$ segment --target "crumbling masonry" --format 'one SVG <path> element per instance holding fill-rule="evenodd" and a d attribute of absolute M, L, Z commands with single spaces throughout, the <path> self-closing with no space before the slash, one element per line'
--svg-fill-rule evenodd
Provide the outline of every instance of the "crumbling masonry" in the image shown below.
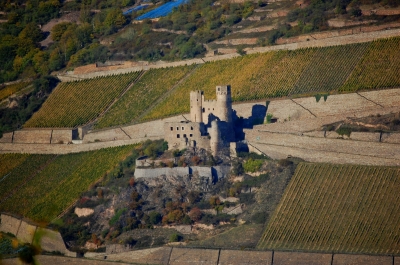
<path fill-rule="evenodd" d="M 229 149 L 229 143 L 235 141 L 233 126 L 233 117 L 232 108 L 231 89 L 230 85 L 216 86 L 216 100 L 205 100 L 203 91 L 190 91 L 190 115 L 191 121 L 171 122 L 164 123 L 164 139 L 168 142 L 169 150 L 178 149 L 182 149 L 188 147 L 193 147 L 202 148 L 210 152 L 215 156 Z"/>

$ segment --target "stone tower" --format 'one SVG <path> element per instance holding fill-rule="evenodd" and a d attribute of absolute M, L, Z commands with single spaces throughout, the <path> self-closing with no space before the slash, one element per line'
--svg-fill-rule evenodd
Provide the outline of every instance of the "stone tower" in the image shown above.
<path fill-rule="evenodd" d="M 202 117 L 202 105 L 203 95 L 203 91 L 198 90 L 196 91 L 191 91 L 190 94 L 190 113 L 191 121 L 194 122 L 203 122 Z"/>
<path fill-rule="evenodd" d="M 222 121 L 226 121 L 229 125 L 232 121 L 232 104 L 231 93 L 231 89 L 230 85 L 225 85 L 221 86 L 217 86 L 216 89 L 217 101 L 216 112 L 216 116 Z"/>
<path fill-rule="evenodd" d="M 209 129 L 210 141 L 210 146 L 211 152 L 213 156 L 217 156 L 219 151 L 220 151 L 221 145 L 221 136 L 218 124 L 218 121 L 214 120 L 211 123 L 211 128 Z"/>

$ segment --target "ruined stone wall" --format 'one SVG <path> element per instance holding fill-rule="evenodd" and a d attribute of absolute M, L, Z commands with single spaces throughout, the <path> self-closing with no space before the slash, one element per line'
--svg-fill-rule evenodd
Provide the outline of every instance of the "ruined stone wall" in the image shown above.
<path fill-rule="evenodd" d="M 162 175 L 171 176 L 184 176 L 189 174 L 189 167 L 178 167 L 170 168 L 166 167 L 164 168 L 136 168 L 135 171 L 135 178 L 151 178 L 158 177 Z"/>
<path fill-rule="evenodd" d="M 135 178 L 151 178 L 158 177 L 162 175 L 169 176 L 183 176 L 191 174 L 216 180 L 224 178 L 229 174 L 230 170 L 230 166 L 218 166 L 212 167 L 196 166 L 191 167 L 175 167 L 171 168 L 167 167 L 159 168 L 135 168 Z"/>
<path fill-rule="evenodd" d="M 215 116 L 219 116 L 215 113 L 217 113 L 217 101 L 215 100 L 203 100 L 202 105 L 202 109 L 204 110 L 202 113 L 202 119 L 205 124 L 208 124 L 209 122 L 209 116 L 210 114 L 214 114 Z"/>
<path fill-rule="evenodd" d="M 169 122 L 164 124 L 164 140 L 168 142 L 168 148 L 169 150 L 186 148 L 188 146 L 192 146 L 192 142 L 194 141 L 197 147 L 208 149 L 209 145 L 205 146 L 202 144 L 204 143 L 201 139 L 202 135 L 206 134 L 206 129 L 203 123 L 191 122 Z"/>

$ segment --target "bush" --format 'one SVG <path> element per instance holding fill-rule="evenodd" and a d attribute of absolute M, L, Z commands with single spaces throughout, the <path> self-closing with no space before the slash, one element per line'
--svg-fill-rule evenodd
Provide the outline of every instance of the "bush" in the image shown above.
<path fill-rule="evenodd" d="M 255 160 L 251 158 L 250 157 L 243 165 L 243 169 L 244 167 L 245 172 L 251 172 L 253 173 L 259 171 L 263 163 L 263 161 L 261 160 Z"/>
<path fill-rule="evenodd" d="M 175 233 L 171 235 L 169 239 L 170 242 L 178 242 L 180 241 L 182 237 L 176 233 Z"/>
<path fill-rule="evenodd" d="M 285 167 L 289 166 L 293 164 L 293 162 L 287 159 L 282 159 L 278 161 L 278 164 L 283 167 Z"/>
<path fill-rule="evenodd" d="M 154 212 L 150 212 L 149 217 L 149 221 L 151 224 L 155 225 L 161 222 L 162 218 L 160 213 L 153 211 Z"/>
<path fill-rule="evenodd" d="M 350 137 L 352 130 L 350 127 L 342 126 L 340 128 L 336 130 L 337 133 L 342 136 L 344 135 L 348 135 L 346 136 Z"/>

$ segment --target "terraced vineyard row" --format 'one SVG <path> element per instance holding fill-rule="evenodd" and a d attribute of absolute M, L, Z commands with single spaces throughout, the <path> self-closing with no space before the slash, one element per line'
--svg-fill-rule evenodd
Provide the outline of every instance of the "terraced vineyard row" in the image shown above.
<path fill-rule="evenodd" d="M 12 168 L 10 168 L 5 173 L 1 182 L 0 183 L 0 201 L 2 201 L 0 204 L 0 210 L 4 204 L 3 200 L 7 197 L 18 187 L 24 184 L 26 180 L 35 175 L 41 167 L 43 165 L 53 157 L 52 155 L 28 155 L 20 154 L 22 155 L 14 154 L 15 160 L 18 165 Z M 6 154 L 1 155 L 1 161 L 5 157 L 9 161 Z M 1 164 L 2 171 L 8 167 Z"/>
<path fill-rule="evenodd" d="M 387 167 L 301 163 L 298 167 L 267 227 L 258 245 L 260 249 L 321 251 L 328 252 L 352 252 L 374 254 L 391 254 L 398 255 L 400 251 L 399 239 L 400 235 L 400 169 Z"/>
<path fill-rule="evenodd" d="M 316 52 L 308 65 L 301 75 L 290 94 L 300 94 L 310 92 L 320 92 L 322 91 L 327 92 L 332 91 L 343 85 L 346 80 L 364 54 L 369 45 L 368 43 L 363 43 L 361 44 L 354 44 L 350 45 L 319 48 Z"/>
<path fill-rule="evenodd" d="M 84 124 L 95 118 L 111 104 L 127 87 L 131 83 L 139 76 L 141 72 L 134 72 L 127 74 L 95 78 L 81 81 L 74 82 L 60 83 L 45 102 L 38 112 L 33 115 L 31 119 L 26 122 L 25 127 L 73 127 Z"/>
<path fill-rule="evenodd" d="M 104 174 L 115 166 L 129 154 L 132 149 L 132 146 L 121 147 L 104 149 L 96 151 L 56 156 L 30 155 L 24 163 L 12 170 L 10 175 L 6 178 L 7 182 L 2 182 L 0 186 L 0 200 L 21 184 L 25 184 L 12 196 L 0 204 L 0 211 L 6 211 L 22 215 L 37 221 L 49 222 L 53 219 L 75 200 L 84 191 L 88 189 L 90 185 L 101 178 Z M 38 172 L 29 182 L 25 183 L 27 178 L 41 166 L 43 171 Z M 0 155 L 1 160 L 6 155 Z M 25 155 L 17 155 L 22 157 Z"/>
<path fill-rule="evenodd" d="M 113 105 L 111 109 L 100 119 L 96 125 L 96 128 L 102 128 L 117 125 L 126 124 L 133 121 L 156 101 L 160 97 L 165 93 L 172 89 L 174 85 L 187 75 L 187 74 L 196 67 L 193 65 L 191 66 L 155 69 L 148 70 L 139 81 L 133 85 L 117 103 Z"/>
<path fill-rule="evenodd" d="M 360 61 L 345 84 L 339 88 L 339 91 L 354 91 L 362 89 L 375 89 L 380 88 L 400 86 L 400 37 L 395 37 L 397 38 L 382 39 L 372 42 L 369 46 L 364 57 Z"/>
<path fill-rule="evenodd" d="M 277 51 L 243 56 L 227 60 L 214 61 L 197 66 L 196 71 L 190 72 L 195 66 L 186 66 L 164 69 L 152 69 L 145 73 L 142 79 L 112 106 L 98 122 L 97 128 L 126 124 L 136 120 L 141 122 L 189 112 L 189 92 L 193 90 L 203 90 L 206 98 L 211 99 L 215 98 L 215 86 L 219 84 L 231 84 L 233 101 L 262 100 L 270 98 L 319 93 L 343 92 L 400 86 L 400 37 L 367 43 L 321 48 L 310 48 L 291 51 Z M 73 127 L 85 123 L 99 116 L 139 73 L 99 78 L 77 82 L 60 84 L 38 112 L 26 123 L 24 127 Z M 179 85 L 169 94 L 170 89 L 179 82 Z M 157 106 L 153 106 L 159 99 L 163 99 Z"/>
<path fill-rule="evenodd" d="M 29 156 L 30 155 L 24 154 L 25 155 L 15 154 L 3 154 L 5 155 L 1 155 L 0 166 L 0 184 L 5 179 L 8 174 L 16 167 L 23 163 Z"/>
<path fill-rule="evenodd" d="M 189 110 L 189 100 L 188 95 L 191 90 L 203 90 L 206 98 L 210 99 L 215 98 L 215 86 L 219 84 L 231 84 L 232 88 L 232 97 L 234 101 L 240 101 L 275 97 L 286 96 L 297 80 L 310 59 L 315 52 L 315 49 L 304 49 L 293 51 L 282 51 L 250 55 L 227 60 L 218 61 L 206 63 L 200 67 L 167 98 L 143 119 L 148 120 L 188 112 Z"/>
<path fill-rule="evenodd" d="M 29 84 L 29 82 L 20 82 L 18 83 L 17 83 L 3 87 L 0 87 L 0 100 L 1 100 L 10 96 L 22 89 L 28 86 Z"/>

